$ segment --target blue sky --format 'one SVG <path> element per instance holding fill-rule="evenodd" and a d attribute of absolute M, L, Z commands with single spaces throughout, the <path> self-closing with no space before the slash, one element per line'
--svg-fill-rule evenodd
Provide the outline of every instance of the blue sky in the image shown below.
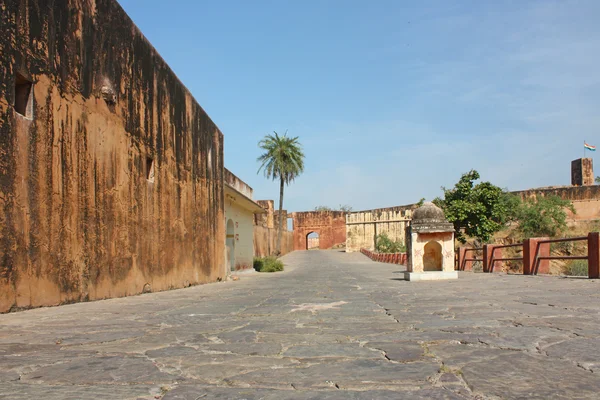
<path fill-rule="evenodd" d="M 319 205 L 349 204 L 356 210 L 407 204 L 441 195 L 440 186 L 452 186 L 464 172 L 477 168 L 483 179 L 511 190 L 570 184 L 570 161 L 583 155 L 583 141 L 600 146 L 600 0 L 470 1 L 237 0 L 202 1 L 120 0 L 121 4 L 225 135 L 225 166 L 253 187 L 255 199 L 278 199 L 278 184 L 257 175 L 258 140 L 273 131 L 300 137 L 306 156 L 306 172 L 286 190 L 285 207 L 291 211 L 309 210 Z"/>

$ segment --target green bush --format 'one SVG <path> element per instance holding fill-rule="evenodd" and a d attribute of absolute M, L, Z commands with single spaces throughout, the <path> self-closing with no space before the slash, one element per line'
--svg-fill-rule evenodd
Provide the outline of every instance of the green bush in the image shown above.
<path fill-rule="evenodd" d="M 284 270 L 284 264 L 274 256 L 270 256 L 262 258 L 255 257 L 253 263 L 254 269 L 259 272 L 275 272 Z"/>
<path fill-rule="evenodd" d="M 588 276 L 588 260 L 573 260 L 566 264 L 565 274 L 571 276 Z"/>
<path fill-rule="evenodd" d="M 567 228 L 566 221 L 567 215 L 565 209 L 575 213 L 574 205 L 568 200 L 564 200 L 557 196 L 552 196 L 544 197 L 540 196 L 536 199 L 529 199 L 523 202 L 518 212 L 518 230 L 522 233 L 525 238 L 548 236 L 553 237 L 557 236 Z"/>
<path fill-rule="evenodd" d="M 377 236 L 376 245 L 376 251 L 380 253 L 395 253 L 406 252 L 406 246 L 402 243 L 398 241 L 394 241 L 389 238 L 386 233 L 382 233 Z"/>
<path fill-rule="evenodd" d="M 260 272 L 264 265 L 264 258 L 258 257 L 254 257 L 253 262 L 253 267 L 256 271 Z"/>

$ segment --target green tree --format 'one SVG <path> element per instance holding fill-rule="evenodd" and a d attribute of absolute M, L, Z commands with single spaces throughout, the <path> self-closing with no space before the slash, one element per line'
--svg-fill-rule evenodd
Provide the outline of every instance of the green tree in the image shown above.
<path fill-rule="evenodd" d="M 575 213 L 574 205 L 568 200 L 564 200 L 557 196 L 552 196 L 544 197 L 540 196 L 534 199 L 527 199 L 521 206 L 518 213 L 518 224 L 517 228 L 525 238 L 545 236 L 554 237 L 566 229 L 566 221 L 567 215 L 565 209 Z"/>
<path fill-rule="evenodd" d="M 595 182 L 596 184 L 600 184 L 600 176 L 596 176 L 598 177 L 595 177 Z"/>
<path fill-rule="evenodd" d="M 520 199 L 497 186 L 487 182 L 474 183 L 481 178 L 477 171 L 472 170 L 464 174 L 452 189 L 443 188 L 444 198 L 436 198 L 433 202 L 444 210 L 447 219 L 454 224 L 457 239 L 463 243 L 466 242 L 466 236 L 477 238 L 483 242 L 488 242 L 493 234 L 502 229 L 506 224 L 515 219 Z"/>
<path fill-rule="evenodd" d="M 274 180 L 279 179 L 280 183 L 279 216 L 279 222 L 277 239 L 276 244 L 276 255 L 281 254 L 281 241 L 284 219 L 282 216 L 284 193 L 284 186 L 295 180 L 304 170 L 304 153 L 297 137 L 287 137 L 287 131 L 281 136 L 277 133 L 266 135 L 258 144 L 260 149 L 265 152 L 256 159 L 261 163 L 257 173 L 263 171 L 265 178 Z"/>
<path fill-rule="evenodd" d="M 320 212 L 325 211 L 333 211 L 331 207 L 327 206 L 319 206 L 315 207 L 314 211 Z"/>

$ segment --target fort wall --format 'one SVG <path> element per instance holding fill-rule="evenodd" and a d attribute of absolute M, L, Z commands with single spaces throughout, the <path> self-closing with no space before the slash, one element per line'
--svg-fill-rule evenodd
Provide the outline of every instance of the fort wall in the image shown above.
<path fill-rule="evenodd" d="M 385 233 L 391 240 L 398 241 L 405 243 L 405 232 L 411 217 L 412 210 L 418 207 L 413 204 L 408 205 L 352 212 L 346 215 L 346 252 L 356 252 L 365 249 L 375 251 L 376 236 Z"/>
<path fill-rule="evenodd" d="M 214 239 L 225 237 L 223 219 L 223 135 L 115 0 L 67 0 L 51 3 L 41 0 L 3 2 L 0 41 L 0 311 L 130 295 L 149 290 L 156 291 L 215 281 L 225 277 L 224 241 Z"/>
<path fill-rule="evenodd" d="M 319 234 L 319 249 L 329 249 L 337 245 L 345 244 L 346 240 L 346 212 L 340 211 L 313 211 L 311 212 L 296 212 L 292 213 L 293 223 L 294 250 L 307 250 L 308 240 L 308 235 L 313 232 Z"/>

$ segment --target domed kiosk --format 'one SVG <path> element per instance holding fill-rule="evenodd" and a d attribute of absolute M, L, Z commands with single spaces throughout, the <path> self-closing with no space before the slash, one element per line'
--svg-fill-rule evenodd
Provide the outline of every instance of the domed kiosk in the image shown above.
<path fill-rule="evenodd" d="M 446 220 L 443 210 L 430 202 L 426 202 L 413 213 L 410 225 L 407 229 L 408 258 L 405 279 L 411 281 L 457 279 L 458 275 L 454 268 L 454 226 Z"/>

